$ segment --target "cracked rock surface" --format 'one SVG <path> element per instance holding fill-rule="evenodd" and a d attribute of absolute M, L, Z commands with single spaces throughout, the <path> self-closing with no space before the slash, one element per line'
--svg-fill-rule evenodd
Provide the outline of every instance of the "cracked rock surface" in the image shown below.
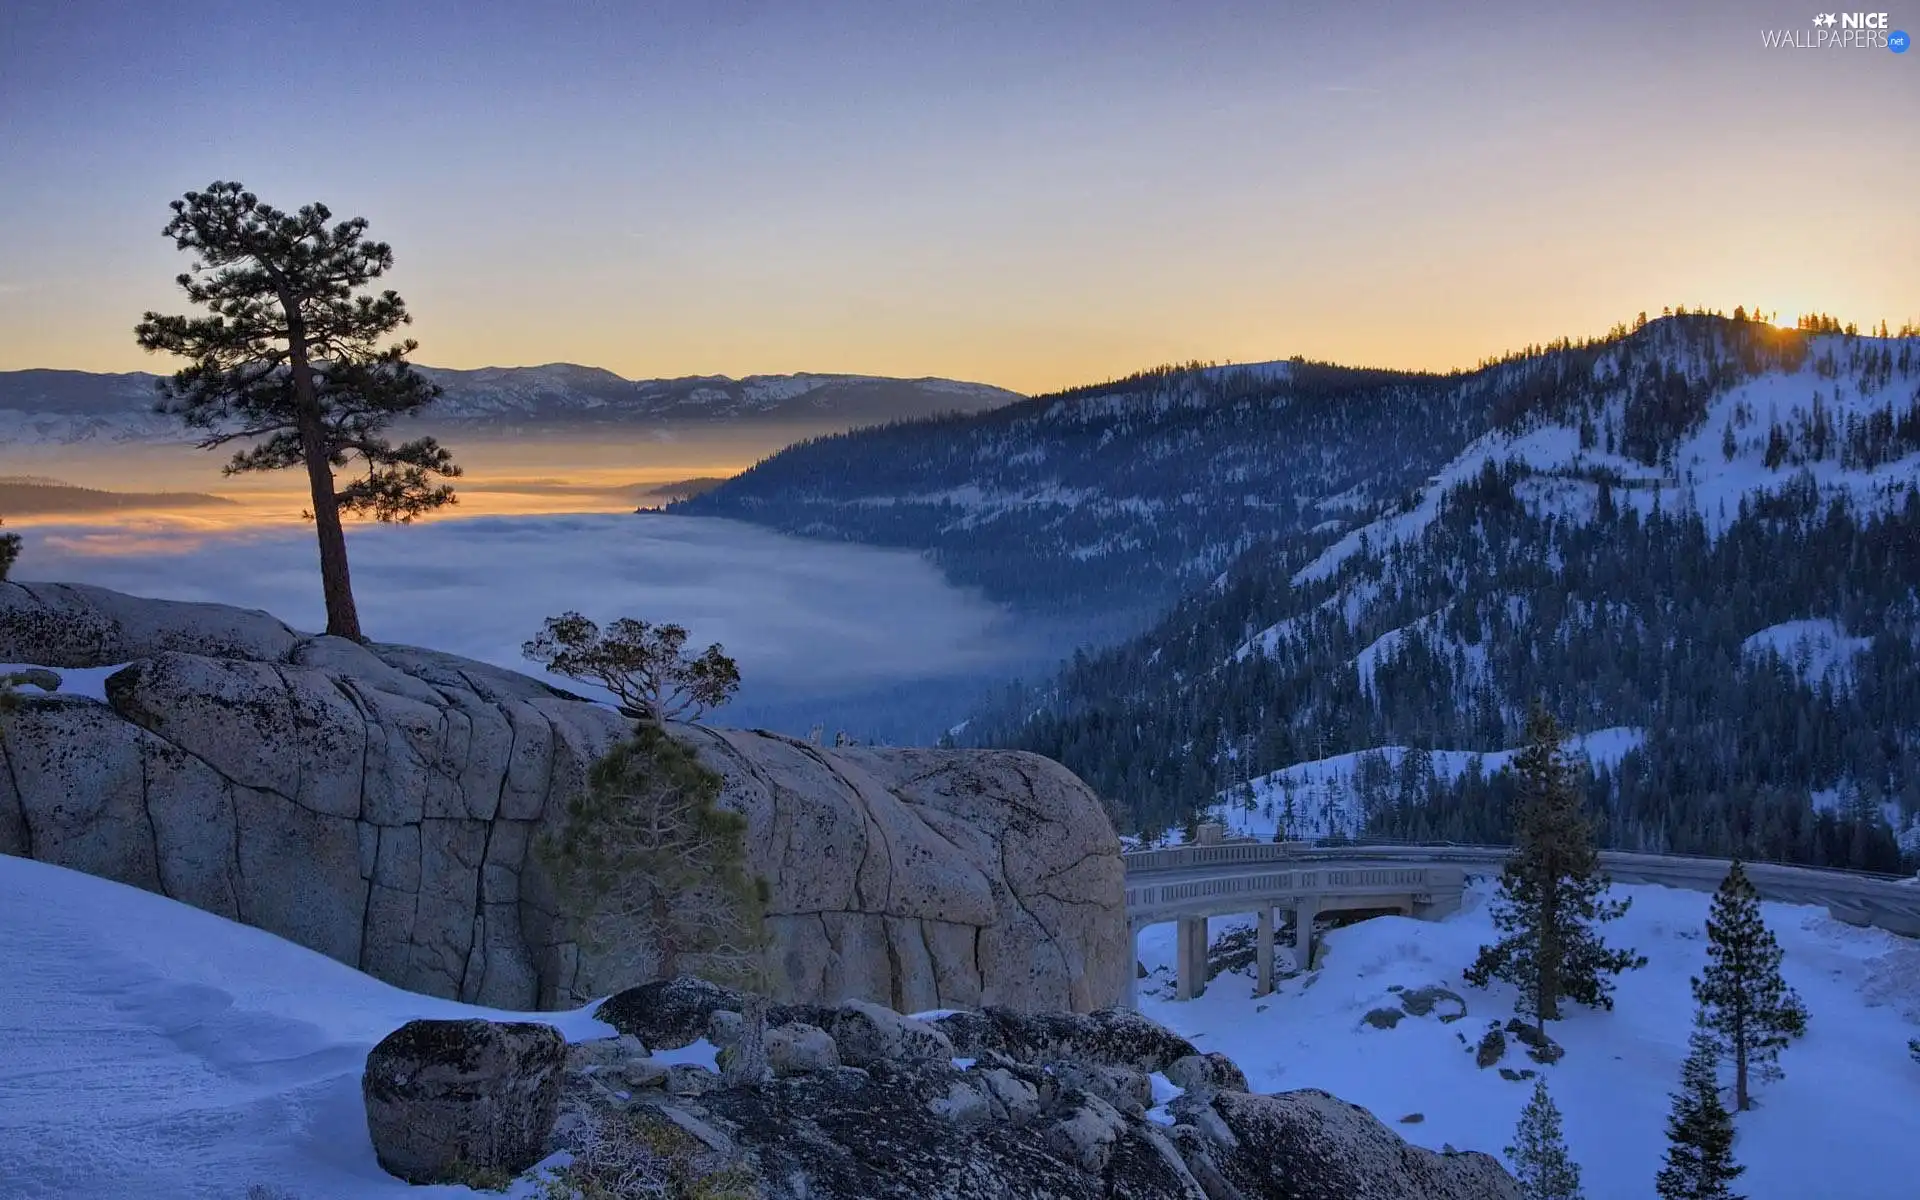
<path fill-rule="evenodd" d="M 629 728 L 616 713 L 515 672 L 420 648 L 350 642 L 293 631 L 263 611 L 142 598 L 82 585 L 0 583 L 0 660 L 72 668 L 128 664 L 107 680 L 107 701 L 31 694 L 0 730 L 0 849 L 114 879 L 271 931 L 410 990 L 508 1009 L 567 1007 L 656 977 L 657 949 L 639 942 L 588 949 L 572 941 L 531 848 L 584 784 L 589 766 Z M 725 779 L 720 803 L 746 816 L 749 868 L 769 883 L 770 974 L 777 1000 L 800 1004 L 862 999 L 905 1011 L 983 1006 L 1090 1011 L 1123 996 L 1130 959 L 1118 842 L 1095 796 L 1058 763 L 1025 753 L 818 746 L 782 735 L 687 726 L 672 729 Z"/>

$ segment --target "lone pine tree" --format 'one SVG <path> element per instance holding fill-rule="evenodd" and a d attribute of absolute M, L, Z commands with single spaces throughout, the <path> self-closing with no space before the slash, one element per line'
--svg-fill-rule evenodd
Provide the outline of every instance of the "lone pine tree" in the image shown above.
<path fill-rule="evenodd" d="M 1702 976 L 1692 979 L 1693 996 L 1701 1007 L 1718 1054 L 1733 1061 L 1737 1111 L 1750 1108 L 1749 1069 L 1764 1079 L 1779 1078 L 1778 1053 L 1792 1039 L 1805 1033 L 1808 1014 L 1804 1004 L 1779 974 L 1783 951 L 1761 918 L 1758 895 L 1736 859 L 1713 899 L 1707 923 L 1708 964 Z"/>
<path fill-rule="evenodd" d="M 418 344 L 408 340 L 381 346 L 381 341 L 412 318 L 397 293 L 353 294 L 392 267 L 390 246 L 364 240 L 364 217 L 329 225 L 331 210 L 315 202 L 290 215 L 263 203 L 236 182 L 218 182 L 171 203 L 174 216 L 162 231 L 180 250 L 194 252 L 193 270 L 176 277 L 191 302 L 210 310 L 204 317 L 147 313 L 134 332 L 142 348 L 186 357 L 192 364 L 161 382 L 158 409 L 205 433 L 199 447 L 209 450 L 243 438 L 253 443 L 226 463 L 225 474 L 305 466 L 317 535 L 329 634 L 361 640 L 340 514 L 351 511 L 401 523 L 454 501 L 452 486 L 435 481 L 460 475 L 450 453 L 429 436 L 394 445 L 380 435 L 395 417 L 415 413 L 440 393 L 405 360 Z M 366 473 L 336 491 L 335 472 L 359 459 Z"/>
<path fill-rule="evenodd" d="M 1601 874 L 1591 828 L 1580 812 L 1574 772 L 1563 751 L 1564 733 L 1553 715 L 1537 703 L 1529 717 L 1526 748 L 1518 755 L 1514 850 L 1508 858 L 1492 908 L 1494 922 L 1503 937 L 1482 949 L 1464 977 L 1473 986 L 1483 986 L 1496 977 L 1519 988 L 1521 1014 L 1533 1017 L 1537 1031 L 1545 1037 L 1545 1021 L 1560 1018 L 1560 999 L 1611 1009 L 1612 981 L 1605 976 L 1646 965 L 1646 959 L 1630 950 L 1608 949 L 1593 926 L 1622 916 L 1631 901 L 1602 899 L 1610 882 Z"/>
<path fill-rule="evenodd" d="M 1516 1128 L 1515 1143 L 1504 1148 L 1525 1200 L 1582 1200 L 1579 1166 L 1570 1158 L 1563 1136 L 1561 1116 L 1550 1098 L 1544 1079 L 1536 1079 L 1533 1095 L 1523 1110 Z"/>
<path fill-rule="evenodd" d="M 21 549 L 21 540 L 18 534 L 11 533 L 0 533 L 0 582 L 5 582 L 12 567 L 17 560 Z"/>
<path fill-rule="evenodd" d="M 1719 1054 L 1712 1034 L 1698 1018 L 1689 1042 L 1689 1053 L 1683 1065 L 1680 1091 L 1673 1094 L 1668 1127 L 1669 1146 L 1664 1164 L 1656 1176 L 1656 1193 L 1664 1200 L 1744 1200 L 1728 1187 L 1746 1168 L 1733 1162 L 1732 1149 L 1735 1134 L 1732 1116 L 1720 1099 L 1717 1070 Z"/>

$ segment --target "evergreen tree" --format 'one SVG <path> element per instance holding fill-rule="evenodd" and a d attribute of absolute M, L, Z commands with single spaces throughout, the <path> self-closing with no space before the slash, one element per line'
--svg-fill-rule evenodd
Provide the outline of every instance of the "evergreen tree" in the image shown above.
<path fill-rule="evenodd" d="M 1689 1052 L 1682 1069 L 1681 1090 L 1673 1094 L 1668 1126 L 1669 1145 L 1665 1164 L 1656 1175 L 1656 1191 L 1662 1200 L 1742 1200 L 1728 1185 L 1746 1169 L 1732 1160 L 1734 1129 L 1732 1116 L 1720 1099 L 1717 1073 L 1718 1049 L 1713 1036 L 1697 1016 L 1696 1027 L 1689 1040 Z"/>
<path fill-rule="evenodd" d="M 1544 1079 L 1536 1079 L 1532 1097 L 1523 1110 L 1516 1129 L 1514 1144 L 1504 1148 L 1525 1200 L 1583 1200 L 1579 1167 L 1570 1157 L 1563 1139 L 1561 1116 L 1550 1098 Z"/>
<path fill-rule="evenodd" d="M 341 514 L 359 512 L 401 523 L 454 501 L 452 487 L 433 480 L 460 474 L 448 451 L 428 436 L 395 446 L 380 435 L 394 418 L 415 413 L 440 393 L 405 360 L 416 342 L 379 343 L 411 317 L 397 293 L 353 294 L 392 267 L 390 246 L 364 240 L 364 217 L 333 224 L 328 207 L 313 203 L 290 215 L 261 202 L 237 183 L 219 182 L 171 203 L 175 215 L 162 232 L 181 250 L 196 253 L 192 271 L 176 278 L 192 303 L 208 307 L 210 315 L 194 317 L 147 312 L 134 333 L 142 348 L 192 359 L 192 364 L 161 382 L 159 409 L 206 433 L 198 445 L 209 450 L 240 439 L 253 442 L 224 467 L 225 474 L 305 467 L 317 535 L 329 634 L 360 641 L 362 636 L 351 586 Z M 367 472 L 336 492 L 335 470 L 361 459 Z"/>
<path fill-rule="evenodd" d="M 1779 1078 L 1778 1053 L 1793 1038 L 1804 1034 L 1808 1015 L 1805 1006 L 1779 973 L 1783 950 L 1761 919 L 1758 894 L 1747 879 L 1740 861 L 1735 860 L 1714 898 L 1707 924 L 1709 962 L 1703 976 L 1692 979 L 1693 997 L 1702 1008 L 1718 1053 L 1731 1059 L 1735 1068 L 1736 1109 L 1744 1112 L 1750 1107 L 1749 1068 L 1763 1079 Z"/>
<path fill-rule="evenodd" d="M 0 583 L 5 581 L 13 564 L 17 561 L 21 546 L 20 536 L 12 533 L 0 533 Z"/>
<path fill-rule="evenodd" d="M 1526 748 L 1517 756 L 1518 791 L 1514 821 L 1514 850 L 1507 862 L 1493 906 L 1493 920 L 1503 935 L 1495 944 L 1483 947 L 1464 978 L 1476 987 L 1498 977 L 1520 990 L 1519 1010 L 1535 1020 L 1536 1030 L 1544 1037 L 1546 1020 L 1558 1019 L 1560 999 L 1611 1009 L 1612 982 L 1605 976 L 1646 965 L 1646 959 L 1630 950 L 1608 949 L 1592 926 L 1624 915 L 1631 901 L 1602 899 L 1610 881 L 1601 874 L 1591 828 L 1580 811 L 1574 771 L 1563 750 L 1564 733 L 1552 714 L 1537 702 L 1528 720 Z"/>

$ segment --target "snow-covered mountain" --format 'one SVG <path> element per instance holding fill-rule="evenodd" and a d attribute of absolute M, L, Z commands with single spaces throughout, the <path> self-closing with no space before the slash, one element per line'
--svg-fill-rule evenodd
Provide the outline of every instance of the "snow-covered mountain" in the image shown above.
<path fill-rule="evenodd" d="M 1797 331 L 1694 314 L 1589 343 L 1532 353 L 1423 389 L 1460 406 L 1450 446 L 1426 425 L 1376 431 L 1349 405 L 1324 439 L 1298 438 L 1265 447 L 1270 473 L 1233 488 L 1304 493 L 1291 524 L 1216 506 L 1207 534 L 1218 545 L 1252 528 L 1272 531 L 1130 641 L 1079 658 L 1053 682 L 1012 690 L 964 727 L 967 742 L 1021 746 L 1061 758 L 1111 800 L 1123 824 L 1150 834 L 1255 782 L 1257 809 L 1293 771 L 1336 795 L 1339 822 L 1379 835 L 1501 840 L 1509 786 L 1493 768 L 1517 741 L 1530 703 L 1541 698 L 1578 734 L 1638 730 L 1631 748 L 1596 759 L 1590 793 L 1615 846 L 1757 854 L 1889 870 L 1920 841 L 1920 338 Z M 1057 569 L 1025 540 L 988 545 L 1009 577 Z M 1439 450 L 1412 485 L 1328 473 L 1325 463 L 1374 461 L 1403 474 Z M 1221 496 L 1218 475 L 1162 482 L 1164 492 Z M 1348 761 L 1336 781 L 1311 764 Z M 1172 505 L 1154 516 L 1161 526 L 1187 511 Z"/>
<path fill-rule="evenodd" d="M 987 385 L 934 378 L 906 379 L 840 374 L 805 374 L 746 377 L 707 376 L 634 381 L 598 368 L 563 363 L 542 366 L 459 370 L 425 367 L 420 371 L 446 389 L 423 421 L 484 430 L 615 425 L 637 427 L 671 421 L 768 421 L 836 427 L 957 412 L 974 412 L 1019 401 L 1020 395 Z M 178 421 L 152 413 L 155 376 L 143 373 L 103 374 L 57 370 L 0 371 L 0 444 L 53 444 L 187 440 Z"/>

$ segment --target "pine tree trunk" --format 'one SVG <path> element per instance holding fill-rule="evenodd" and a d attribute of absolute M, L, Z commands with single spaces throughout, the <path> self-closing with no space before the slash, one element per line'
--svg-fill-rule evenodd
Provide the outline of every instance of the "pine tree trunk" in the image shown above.
<path fill-rule="evenodd" d="M 1744 1112 L 1749 1110 L 1748 1083 L 1748 1056 L 1745 1036 L 1743 1030 L 1735 1039 L 1736 1091 L 1736 1111 Z"/>
<path fill-rule="evenodd" d="M 300 409 L 298 427 L 307 471 L 319 549 L 323 593 L 327 614 L 326 634 L 359 642 L 364 640 L 352 591 L 347 552 L 327 446 L 324 441 L 319 403 L 315 392 L 304 332 L 304 324 L 297 302 L 283 292 L 281 299 L 288 323 L 290 371 Z"/>

